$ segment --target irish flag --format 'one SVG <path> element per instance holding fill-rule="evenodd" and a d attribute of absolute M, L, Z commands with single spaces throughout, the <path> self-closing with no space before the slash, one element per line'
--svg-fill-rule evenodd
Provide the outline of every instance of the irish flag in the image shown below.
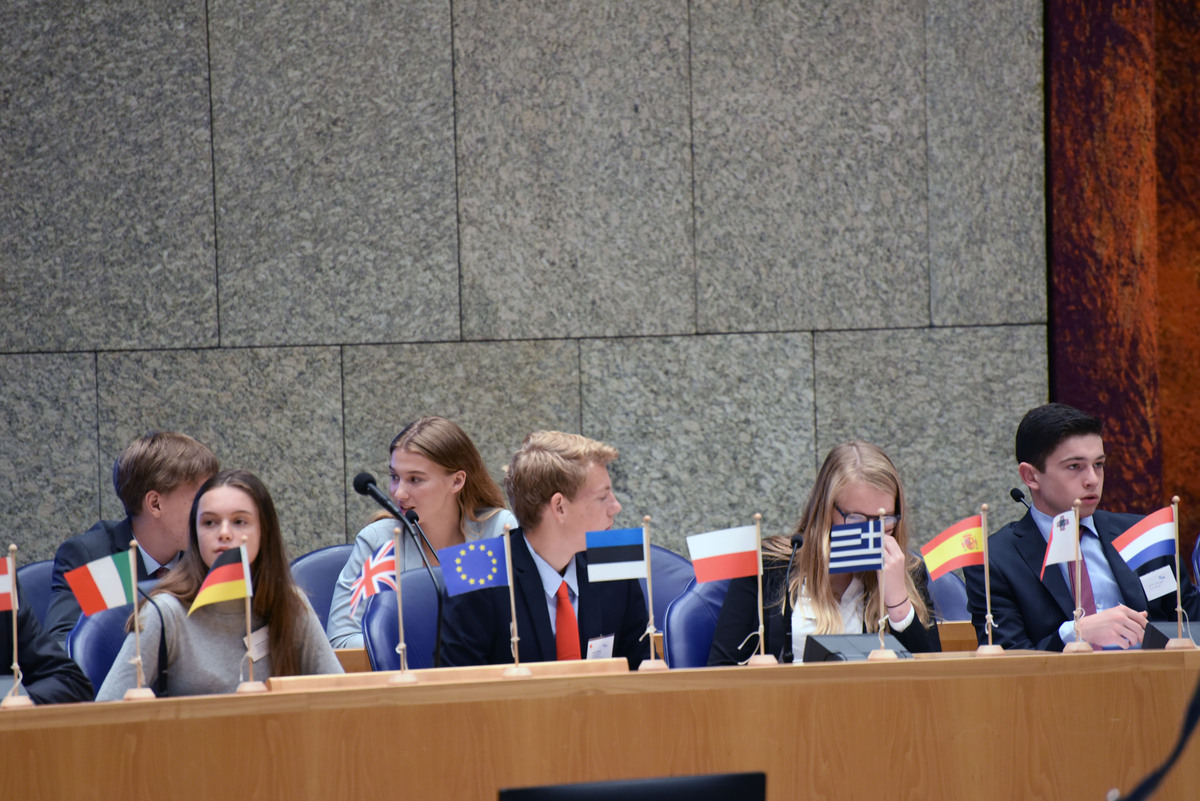
<path fill-rule="evenodd" d="M 12 557 L 7 555 L 0 559 L 0 611 L 15 611 L 17 605 L 13 579 L 15 574 L 14 566 Z"/>
<path fill-rule="evenodd" d="M 687 543 L 698 583 L 723 579 L 758 575 L 760 571 L 757 530 L 753 525 L 698 534 L 687 537 Z"/>
<path fill-rule="evenodd" d="M 1175 523 L 1172 507 L 1165 507 L 1145 517 L 1114 540 L 1113 544 L 1130 568 L 1136 570 L 1148 561 L 1160 557 L 1173 555 L 1176 551 L 1175 532 Z"/>
<path fill-rule="evenodd" d="M 222 601 L 253 596 L 249 561 L 245 547 L 242 545 L 237 548 L 228 550 L 220 554 L 213 563 L 188 612 L 189 616 L 200 607 Z"/>
<path fill-rule="evenodd" d="M 984 535 L 981 515 L 976 515 L 959 521 L 923 546 L 921 550 L 932 581 L 955 569 L 972 565 L 983 565 L 983 545 Z"/>
<path fill-rule="evenodd" d="M 84 615 L 89 616 L 97 612 L 131 603 L 135 597 L 134 580 L 128 551 L 100 558 L 65 573 L 64 577 L 80 605 Z"/>

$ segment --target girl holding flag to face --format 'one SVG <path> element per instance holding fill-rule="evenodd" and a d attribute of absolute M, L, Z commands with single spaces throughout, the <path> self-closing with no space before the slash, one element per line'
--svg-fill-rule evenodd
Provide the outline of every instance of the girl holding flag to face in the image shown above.
<path fill-rule="evenodd" d="M 255 677 L 344 672 L 303 592 L 292 581 L 275 507 L 267 488 L 257 477 L 245 470 L 224 470 L 202 484 L 194 500 L 189 523 L 189 547 L 176 570 L 170 572 L 140 605 L 141 655 L 148 685 L 159 675 L 160 642 L 165 645 L 169 679 L 166 694 L 174 696 L 233 692 L 248 675 L 246 660 L 252 654 Z M 97 696 L 97 701 L 118 699 L 136 685 L 135 636 L 129 634 Z M 246 594 L 251 594 L 251 637 L 247 646 Z"/>
<path fill-rule="evenodd" d="M 826 457 L 792 537 L 770 537 L 763 541 L 763 593 L 766 652 L 782 659 L 786 646 L 784 611 L 790 609 L 793 661 L 801 661 L 807 634 L 824 634 L 878 632 L 880 617 L 879 574 L 883 573 L 884 603 L 891 631 L 909 652 L 941 651 L 940 640 L 931 616 L 932 603 L 927 591 L 928 575 L 922 561 L 908 552 L 905 495 L 895 466 L 881 449 L 863 441 L 851 441 L 835 447 Z M 732 580 L 719 616 L 709 657 L 710 666 L 743 663 L 757 650 L 758 642 L 746 635 L 757 630 L 759 618 L 756 576 Z M 831 568 L 831 536 L 854 528 L 882 527 L 882 570 L 854 570 L 852 563 L 841 567 L 837 555 Z M 794 544 L 798 548 L 789 573 Z"/>

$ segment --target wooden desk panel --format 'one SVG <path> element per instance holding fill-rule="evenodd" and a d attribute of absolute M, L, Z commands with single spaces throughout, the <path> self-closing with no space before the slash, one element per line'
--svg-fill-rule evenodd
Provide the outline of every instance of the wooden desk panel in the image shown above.
<path fill-rule="evenodd" d="M 767 772 L 769 799 L 868 798 L 961 799 L 1102 798 L 1111 786 L 1126 790 L 1167 755 L 1200 672 L 1200 653 L 1045 654 L 850 664 L 711 669 L 398 687 L 349 689 L 52 707 L 0 711 L 0 798 L 69 799 L 132 797 L 310 799 L 365 797 L 494 801 L 499 787 L 657 775 L 752 770 Z M 1200 784 L 1200 747 L 1193 741 L 1157 799 L 1193 799 Z"/>

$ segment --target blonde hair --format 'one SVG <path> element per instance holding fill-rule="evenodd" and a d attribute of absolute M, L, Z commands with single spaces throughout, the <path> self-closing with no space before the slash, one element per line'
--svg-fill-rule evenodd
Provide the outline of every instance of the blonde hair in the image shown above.
<path fill-rule="evenodd" d="M 838 633 L 842 631 L 842 620 L 837 599 L 832 588 L 829 572 L 830 531 L 833 524 L 834 505 L 851 484 L 861 483 L 894 496 L 895 512 L 901 517 L 891 534 L 906 556 L 905 580 L 906 592 L 922 625 L 930 625 L 929 611 L 912 578 L 912 573 L 920 561 L 908 551 L 907 508 L 903 487 L 895 466 L 883 451 L 873 444 L 861 441 L 851 441 L 834 447 L 826 457 L 792 536 L 803 534 L 803 541 L 787 590 L 792 606 L 796 605 L 802 586 L 805 587 L 816 616 L 815 634 Z M 864 585 L 864 620 L 868 631 L 878 631 L 878 623 L 874 611 L 879 605 L 877 576 L 875 570 L 857 574 Z M 791 555 L 789 538 L 773 537 L 763 541 L 764 552 L 785 560 Z"/>
<path fill-rule="evenodd" d="M 537 431 L 528 435 L 506 469 L 504 484 L 513 512 L 522 527 L 535 528 L 541 521 L 544 507 L 557 492 L 572 500 L 585 482 L 592 465 L 606 466 L 619 457 L 617 449 L 604 443 L 575 434 L 556 431 Z"/>

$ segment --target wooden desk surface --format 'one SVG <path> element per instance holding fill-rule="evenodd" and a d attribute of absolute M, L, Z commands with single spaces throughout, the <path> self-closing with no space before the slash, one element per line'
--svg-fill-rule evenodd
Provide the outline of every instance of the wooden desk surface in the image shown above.
<path fill-rule="evenodd" d="M 724 668 L 393 687 L 377 687 L 0 710 L 0 798 L 247 798 L 282 799 L 398 798 L 494 801 L 500 787 L 661 775 L 750 770 L 766 771 L 771 801 L 813 798 L 1011 799 L 1044 798 L 1102 799 L 1112 786 L 1126 791 L 1167 755 L 1200 672 L 1200 652 L 1137 652 L 1073 655 L 1041 654 L 759 668 Z M 1200 746 L 1193 740 L 1156 799 L 1194 799 L 1200 783 Z"/>

